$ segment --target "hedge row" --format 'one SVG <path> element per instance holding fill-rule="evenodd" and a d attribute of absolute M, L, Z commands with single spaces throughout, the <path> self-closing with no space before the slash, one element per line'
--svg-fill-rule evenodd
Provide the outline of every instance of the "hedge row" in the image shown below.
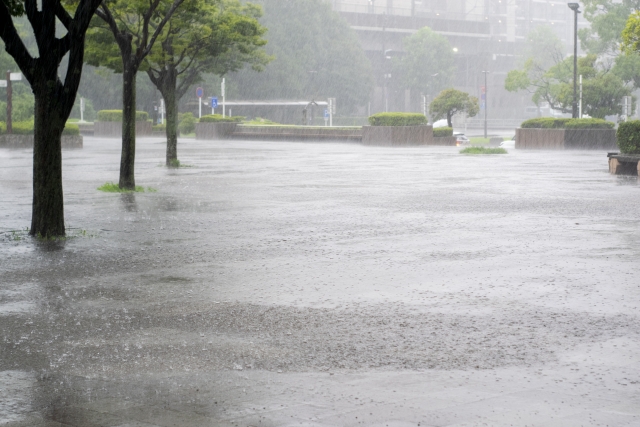
<path fill-rule="evenodd" d="M 453 128 L 449 127 L 442 127 L 440 128 L 434 128 L 433 131 L 433 136 L 436 137 L 449 137 L 453 136 Z"/>
<path fill-rule="evenodd" d="M 12 133 L 16 135 L 34 135 L 34 121 L 25 121 L 23 122 L 12 122 Z M 75 136 L 80 135 L 79 125 L 67 123 L 61 135 L 71 136 Z M 6 123 L 0 121 L 0 134 L 6 133 Z"/>
<path fill-rule="evenodd" d="M 122 110 L 102 110 L 97 112 L 97 121 L 102 122 L 122 122 Z M 147 112 L 143 111 L 136 111 L 136 121 L 145 122 L 149 120 L 149 116 Z"/>
<path fill-rule="evenodd" d="M 618 147 L 619 147 L 621 152 L 625 154 L 640 154 L 640 120 L 629 121 L 620 123 L 616 134 Z"/>
<path fill-rule="evenodd" d="M 226 116 L 223 116 L 219 114 L 215 114 L 211 115 L 205 115 L 200 118 L 200 123 L 222 123 L 226 122 L 237 123 L 243 121 L 245 117 L 239 116 L 230 117 Z"/>
<path fill-rule="evenodd" d="M 413 113 L 403 113 L 394 112 L 390 113 L 380 113 L 369 117 L 369 122 L 371 126 L 412 126 L 427 125 L 428 123 L 427 119 L 423 114 Z"/>
<path fill-rule="evenodd" d="M 609 122 L 602 119 L 586 118 L 582 119 L 560 118 L 544 117 L 542 118 L 538 118 L 527 120 L 521 124 L 521 128 L 531 128 L 554 129 L 612 129 L 616 126 L 613 122 Z"/>

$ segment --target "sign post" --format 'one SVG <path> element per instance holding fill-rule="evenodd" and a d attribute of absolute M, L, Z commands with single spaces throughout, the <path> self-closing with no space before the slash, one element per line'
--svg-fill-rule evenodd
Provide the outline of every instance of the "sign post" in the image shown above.
<path fill-rule="evenodd" d="M 336 98 L 330 98 L 328 99 L 329 103 L 328 107 L 329 113 L 329 126 L 332 127 L 333 125 L 333 115 L 336 114 Z"/>
<path fill-rule="evenodd" d="M 81 97 L 80 100 L 80 122 L 83 123 L 84 123 L 84 116 L 85 106 L 85 102 L 84 98 Z"/>
<path fill-rule="evenodd" d="M 164 100 L 162 97 L 160 101 L 160 106 L 161 120 L 160 124 L 164 124 L 165 112 L 165 105 Z"/>
<path fill-rule="evenodd" d="M 199 118 L 203 117 L 202 116 L 202 98 L 204 93 L 203 88 L 199 87 L 196 90 L 196 94 L 198 98 L 199 110 Z"/>
<path fill-rule="evenodd" d="M 329 109 L 325 109 L 324 112 L 324 114 L 325 128 L 328 124 L 329 118 L 330 116 Z M 330 106 L 329 107 L 330 109 Z"/>
<path fill-rule="evenodd" d="M 215 114 L 215 108 L 219 107 L 218 106 L 218 98 L 216 97 L 212 97 L 211 100 L 211 104 L 212 114 Z"/>
<path fill-rule="evenodd" d="M 226 91 L 226 79 L 224 78 L 222 79 L 221 90 L 222 102 L 223 114 L 222 114 L 224 118 L 226 115 L 226 107 L 225 103 Z"/>

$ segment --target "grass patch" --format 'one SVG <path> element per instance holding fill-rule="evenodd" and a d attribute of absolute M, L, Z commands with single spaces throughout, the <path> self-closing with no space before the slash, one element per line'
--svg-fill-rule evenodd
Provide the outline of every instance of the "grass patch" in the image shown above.
<path fill-rule="evenodd" d="M 474 147 L 468 147 L 460 151 L 461 154 L 508 154 L 508 153 L 505 149 L 501 148 Z"/>
<path fill-rule="evenodd" d="M 146 188 L 142 186 L 136 186 L 134 190 L 122 189 L 116 184 L 112 182 L 108 182 L 101 186 L 96 189 L 103 192 L 112 193 L 129 193 L 138 192 L 142 193 L 147 192 L 157 192 L 157 190 L 151 187 Z"/>
<path fill-rule="evenodd" d="M 172 159 L 169 163 L 169 165 L 168 166 L 172 168 L 179 168 L 181 166 L 181 162 L 177 159 Z"/>

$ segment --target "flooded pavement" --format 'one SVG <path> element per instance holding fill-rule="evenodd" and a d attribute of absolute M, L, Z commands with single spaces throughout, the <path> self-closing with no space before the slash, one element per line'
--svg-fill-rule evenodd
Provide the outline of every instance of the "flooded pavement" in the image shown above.
<path fill-rule="evenodd" d="M 455 147 L 384 148 L 347 144 L 183 141 L 178 150 L 185 169 L 164 169 L 164 145 L 160 139 L 138 140 L 137 184 L 158 191 L 123 195 L 98 192 L 96 187 L 118 178 L 120 148 L 117 140 L 86 138 L 84 150 L 64 151 L 65 206 L 70 238 L 63 242 L 40 242 L 27 236 L 31 204 L 31 151 L 0 150 L 0 425 L 17 426 L 405 426 L 519 425 L 564 426 L 640 426 L 640 276 L 640 184 L 637 178 L 608 175 L 606 152 L 512 152 L 505 156 L 462 156 Z"/>

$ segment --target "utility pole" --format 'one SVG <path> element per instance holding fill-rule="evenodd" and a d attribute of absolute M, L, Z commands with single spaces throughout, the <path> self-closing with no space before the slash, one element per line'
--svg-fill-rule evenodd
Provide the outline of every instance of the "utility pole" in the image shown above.
<path fill-rule="evenodd" d="M 484 136 L 485 140 L 488 136 L 487 129 L 487 121 L 488 113 L 487 115 L 488 105 L 488 98 L 487 93 L 488 95 L 487 80 L 487 75 L 490 71 L 482 71 L 484 74 L 485 85 L 484 86 Z"/>
<path fill-rule="evenodd" d="M 582 12 L 579 9 L 579 3 L 569 3 L 568 6 L 570 9 L 574 11 L 574 57 L 573 96 L 572 114 L 572 118 L 578 118 L 578 110 L 577 87 L 577 43 L 578 21 L 578 14 Z"/>
<path fill-rule="evenodd" d="M 579 118 L 582 118 L 583 114 L 582 113 L 583 93 L 583 77 L 581 74 L 579 77 L 580 88 L 579 99 Z"/>

